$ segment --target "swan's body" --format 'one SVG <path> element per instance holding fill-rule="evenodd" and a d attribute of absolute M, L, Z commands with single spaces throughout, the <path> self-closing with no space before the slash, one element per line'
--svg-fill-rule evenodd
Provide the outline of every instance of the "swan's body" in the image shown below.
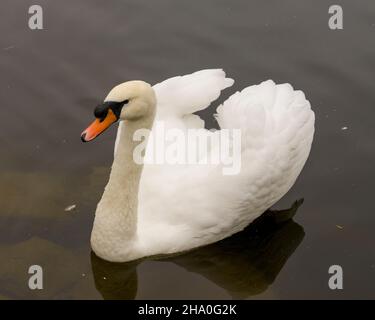
<path fill-rule="evenodd" d="M 220 95 L 221 90 L 232 85 L 234 80 L 226 78 L 223 70 L 204 70 L 182 77 L 171 78 L 152 87 L 142 82 L 131 82 L 120 85 L 111 91 L 105 101 L 124 101 L 131 92 L 137 98 L 121 111 L 120 122 L 116 143 L 114 162 L 108 184 L 97 208 L 91 240 L 92 248 L 98 256 L 111 261 L 127 261 L 158 254 L 170 254 L 209 244 L 227 237 L 243 229 L 283 196 L 295 182 L 309 155 L 314 132 L 314 114 L 302 91 L 296 91 L 288 84 L 277 85 L 270 80 L 235 93 L 217 109 L 217 118 L 220 128 L 241 129 L 242 134 L 241 153 L 241 172 L 236 175 L 222 175 L 222 165 L 176 165 L 160 164 L 143 166 L 135 164 L 132 157 L 134 149 L 139 142 L 134 142 L 132 136 L 137 129 L 154 127 L 162 120 L 168 128 L 178 128 L 184 130 L 200 127 L 202 135 L 214 134 L 204 128 L 204 122 L 192 113 L 205 108 Z M 140 113 L 140 106 L 146 108 Z"/>

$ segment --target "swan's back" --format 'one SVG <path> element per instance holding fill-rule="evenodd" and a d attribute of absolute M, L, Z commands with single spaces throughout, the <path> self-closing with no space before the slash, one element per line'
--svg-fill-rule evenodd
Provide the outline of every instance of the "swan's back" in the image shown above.
<path fill-rule="evenodd" d="M 241 171 L 236 175 L 222 175 L 222 165 L 145 165 L 140 185 L 138 231 L 140 250 L 146 251 L 148 255 L 181 251 L 218 241 L 244 228 L 282 197 L 294 183 L 305 163 L 309 154 L 314 132 L 314 114 L 302 91 L 295 91 L 290 84 L 276 85 L 273 81 L 269 80 L 257 85 L 248 87 L 234 94 L 218 108 L 216 117 L 221 129 L 240 129 L 242 134 L 241 153 Z M 204 70 L 187 76 L 172 78 L 154 86 L 158 102 L 156 122 L 163 121 L 170 128 L 203 128 L 204 123 L 194 112 L 206 108 L 212 101 L 217 99 L 222 90 L 233 84 L 233 80 L 226 78 L 223 70 Z M 201 130 L 203 135 L 213 134 L 207 130 Z"/>

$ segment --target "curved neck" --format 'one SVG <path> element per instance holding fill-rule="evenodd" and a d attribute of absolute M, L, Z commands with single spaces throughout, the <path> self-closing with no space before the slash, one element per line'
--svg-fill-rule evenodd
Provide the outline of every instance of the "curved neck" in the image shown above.
<path fill-rule="evenodd" d="M 128 121 L 123 123 L 118 137 L 119 141 L 114 160 L 109 180 L 101 200 L 98 205 L 91 237 L 91 243 L 94 250 L 99 256 L 108 260 L 121 259 L 121 256 L 131 254 L 132 247 L 137 237 L 137 216 L 139 184 L 143 168 L 143 164 L 137 164 L 133 159 L 133 151 L 140 141 L 134 141 L 133 137 L 136 130 L 143 128 L 146 129 L 151 129 L 154 117 L 154 115 L 136 121 Z"/>

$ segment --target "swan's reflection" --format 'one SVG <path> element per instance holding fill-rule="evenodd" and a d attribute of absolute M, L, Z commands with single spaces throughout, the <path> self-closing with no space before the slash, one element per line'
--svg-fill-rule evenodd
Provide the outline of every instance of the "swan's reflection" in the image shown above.
<path fill-rule="evenodd" d="M 157 261 L 166 261 L 173 262 L 191 272 L 198 273 L 224 289 L 234 298 L 243 298 L 263 292 L 273 282 L 285 263 L 301 242 L 304 236 L 304 229 L 292 220 L 292 218 L 303 201 L 296 201 L 290 209 L 279 211 L 268 211 L 243 231 L 229 238 L 214 244 L 190 251 L 191 252 Z M 102 260 L 92 253 L 91 259 L 96 288 L 100 291 L 104 299 L 135 299 L 137 292 L 137 265 L 142 262 L 122 263 L 112 263 Z"/>

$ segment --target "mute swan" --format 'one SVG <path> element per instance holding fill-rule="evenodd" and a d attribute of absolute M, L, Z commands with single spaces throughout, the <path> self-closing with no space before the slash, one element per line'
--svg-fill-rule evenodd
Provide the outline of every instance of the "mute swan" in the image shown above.
<path fill-rule="evenodd" d="M 125 262 L 148 256 L 177 253 L 216 242 L 242 230 L 276 202 L 291 188 L 302 169 L 310 152 L 314 131 L 314 114 L 302 91 L 295 91 L 290 84 L 276 84 L 270 80 L 246 88 L 234 94 L 218 108 L 216 117 L 221 129 L 241 129 L 241 171 L 234 175 L 222 175 L 223 164 L 200 165 L 140 164 L 134 161 L 134 151 L 140 143 L 133 138 L 138 129 L 153 129 L 159 123 L 164 123 L 169 131 L 175 128 L 185 130 L 193 128 L 200 130 L 201 135 L 216 134 L 204 129 L 204 122 L 194 112 L 204 109 L 219 97 L 221 90 L 231 86 L 235 81 L 226 77 L 222 69 L 212 69 L 195 72 L 189 75 L 174 77 L 152 86 L 142 81 L 129 81 L 114 87 L 106 97 L 103 104 L 97 107 L 94 112 L 96 119 L 81 135 L 82 141 L 86 142 L 94 139 L 112 124 L 120 120 L 115 147 L 115 154 L 108 184 L 97 207 L 91 238 L 92 249 L 101 258 L 115 262 Z M 152 151 L 148 140 L 145 157 Z"/>

